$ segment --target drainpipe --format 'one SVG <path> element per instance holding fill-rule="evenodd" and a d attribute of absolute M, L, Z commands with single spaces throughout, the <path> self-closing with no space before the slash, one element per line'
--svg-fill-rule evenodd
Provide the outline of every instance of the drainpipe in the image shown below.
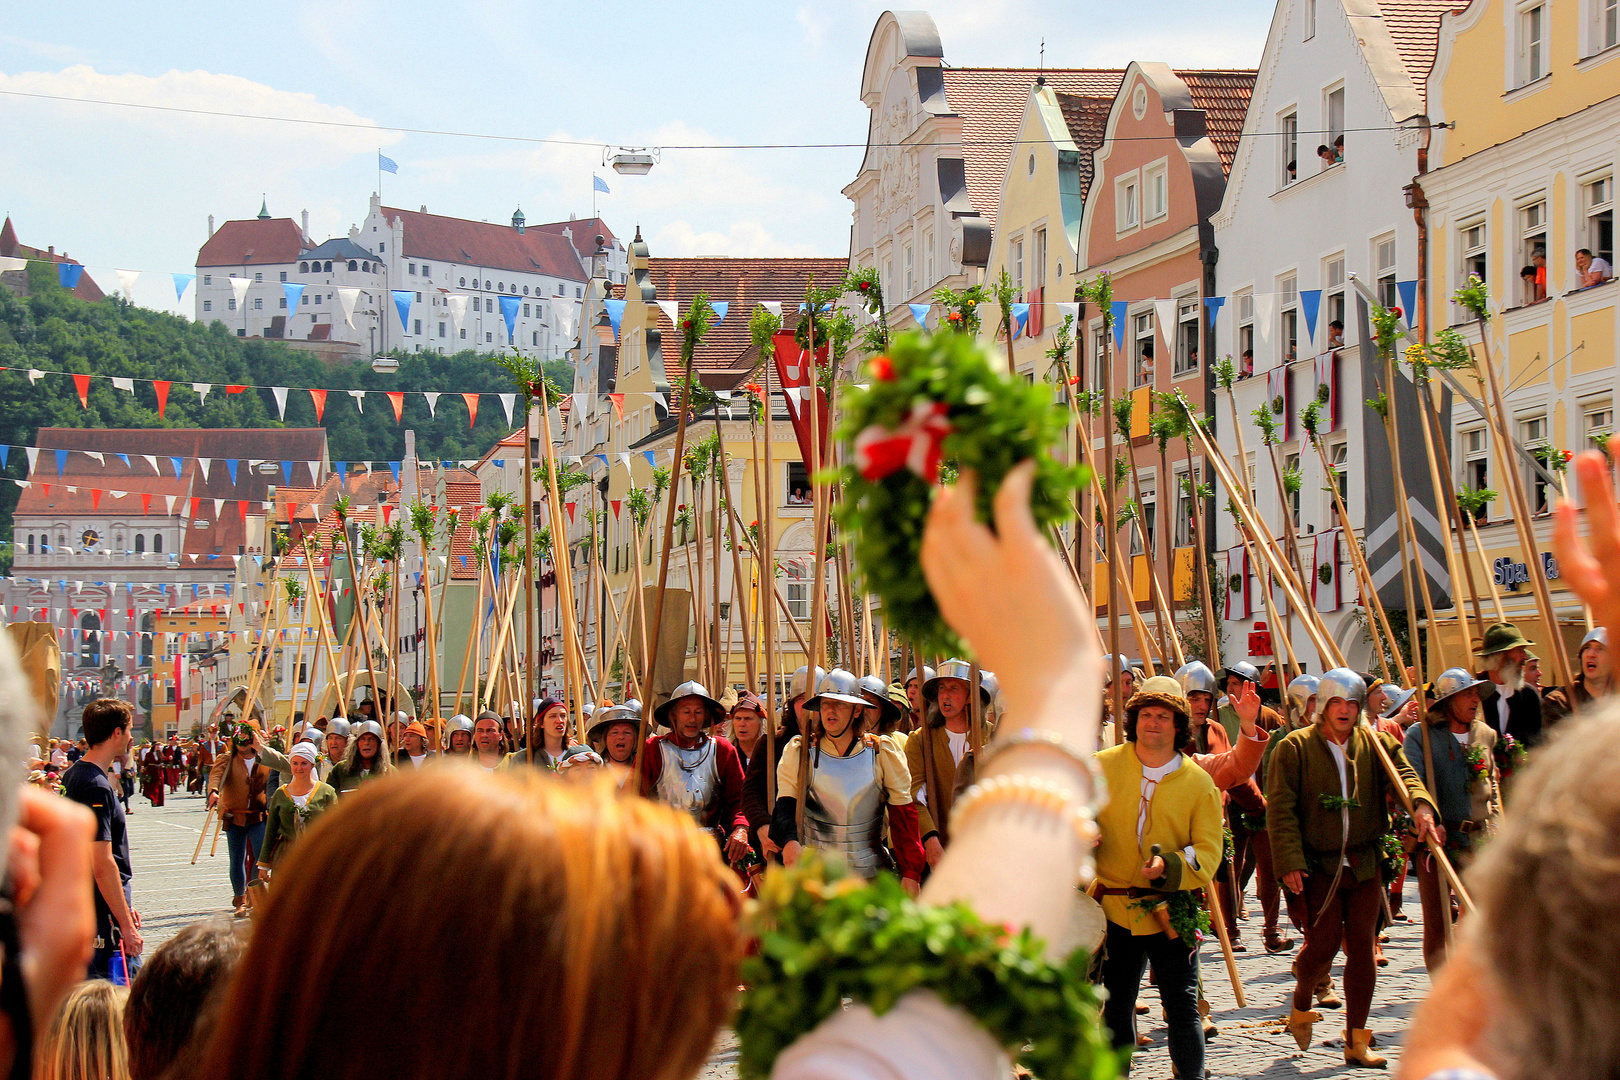
<path fill-rule="evenodd" d="M 1427 287 L 1429 246 L 1427 218 L 1428 203 L 1421 187 L 1421 178 L 1428 171 L 1428 155 L 1433 128 L 1427 115 L 1417 117 L 1421 124 L 1420 141 L 1417 153 L 1417 174 L 1412 183 L 1404 189 L 1407 206 L 1412 209 L 1417 231 L 1417 272 L 1416 311 L 1411 325 L 1416 329 L 1421 342 L 1429 341 L 1429 311 Z"/>

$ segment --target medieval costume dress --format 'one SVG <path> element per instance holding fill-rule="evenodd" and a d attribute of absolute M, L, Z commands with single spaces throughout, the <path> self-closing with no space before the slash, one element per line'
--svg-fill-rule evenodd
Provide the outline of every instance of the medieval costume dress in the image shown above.
<path fill-rule="evenodd" d="M 166 779 L 161 747 L 148 743 L 141 751 L 140 758 L 142 793 L 155 808 L 165 806 Z"/>

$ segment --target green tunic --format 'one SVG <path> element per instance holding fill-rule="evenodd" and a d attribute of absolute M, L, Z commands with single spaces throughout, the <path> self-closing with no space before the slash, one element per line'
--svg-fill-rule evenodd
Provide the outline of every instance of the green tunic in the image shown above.
<path fill-rule="evenodd" d="M 293 802 L 288 785 L 282 785 L 271 798 L 267 810 L 266 830 L 258 862 L 271 869 L 302 831 L 322 813 L 336 805 L 337 792 L 325 783 L 317 782 L 313 787 L 302 810 Z"/>

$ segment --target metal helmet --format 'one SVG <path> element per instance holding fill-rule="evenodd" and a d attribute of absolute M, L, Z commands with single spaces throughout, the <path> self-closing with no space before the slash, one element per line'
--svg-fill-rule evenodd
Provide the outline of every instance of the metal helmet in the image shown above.
<path fill-rule="evenodd" d="M 1359 673 L 1349 668 L 1335 668 L 1323 674 L 1319 679 L 1316 692 L 1320 708 L 1324 708 L 1331 701 L 1339 699 L 1355 703 L 1359 707 L 1364 703 L 1367 692 L 1366 683 Z"/>
<path fill-rule="evenodd" d="M 922 687 L 923 697 L 928 701 L 936 701 L 940 681 L 947 679 L 954 679 L 971 684 L 972 678 L 972 665 L 964 660 L 953 658 L 942 663 L 935 674 Z M 980 695 L 983 704 L 987 706 L 991 703 L 991 695 L 983 680 L 984 673 L 980 671 Z"/>
<path fill-rule="evenodd" d="M 354 724 L 351 729 L 352 738 L 357 739 L 362 736 L 369 734 L 378 738 L 380 742 L 386 743 L 385 733 L 381 725 L 376 720 L 367 720 Z"/>
<path fill-rule="evenodd" d="M 858 680 L 857 685 L 859 692 L 869 696 L 865 704 L 874 705 L 881 701 L 887 701 L 887 685 L 878 675 L 867 675 Z"/>
<path fill-rule="evenodd" d="M 802 666 L 793 673 L 789 683 L 788 694 L 789 701 L 804 695 L 812 695 L 816 686 L 820 684 L 827 674 L 826 670 L 818 666 L 815 670 L 813 682 L 808 676 L 809 666 Z"/>
<path fill-rule="evenodd" d="M 347 720 L 341 717 L 333 717 L 328 722 L 326 736 L 339 735 L 346 739 L 350 737 L 351 731 L 351 725 Z"/>
<path fill-rule="evenodd" d="M 1208 693 L 1213 697 L 1220 692 L 1214 672 L 1203 662 L 1195 660 L 1187 663 L 1176 671 L 1174 677 L 1181 686 L 1183 695 L 1199 692 Z"/>
<path fill-rule="evenodd" d="M 326 734 L 312 724 L 307 724 L 300 734 L 298 741 L 305 741 L 313 743 L 318 746 L 323 743 Z"/>
<path fill-rule="evenodd" d="M 1260 672 L 1253 664 L 1241 660 L 1230 663 L 1224 670 L 1222 679 L 1235 676 L 1249 682 L 1258 684 L 1260 680 Z"/>
<path fill-rule="evenodd" d="M 1290 703 L 1292 707 L 1302 713 L 1306 710 L 1311 697 L 1318 696 L 1320 681 L 1317 677 L 1309 674 L 1301 674 L 1288 683 L 1287 692 Z"/>
<path fill-rule="evenodd" d="M 608 729 L 617 723 L 639 724 L 640 718 L 639 706 L 635 709 L 630 709 L 630 701 L 619 705 L 604 707 L 596 712 L 587 731 L 587 741 L 594 741 L 605 736 Z"/>
<path fill-rule="evenodd" d="M 921 680 L 924 683 L 936 677 L 936 672 L 934 668 L 925 665 L 921 667 Z M 908 673 L 903 685 L 905 685 L 919 678 L 919 669 L 915 667 Z"/>
<path fill-rule="evenodd" d="M 643 708 L 640 699 L 630 698 L 623 701 L 619 707 L 625 710 L 639 720 L 642 714 Z"/>
<path fill-rule="evenodd" d="M 1393 718 L 1402 710 L 1415 694 L 1417 690 L 1385 685 L 1386 698 L 1385 707 L 1381 715 L 1385 718 Z"/>
<path fill-rule="evenodd" d="M 1577 654 L 1585 649 L 1588 644 L 1595 642 L 1599 643 L 1607 648 L 1609 644 L 1608 628 L 1600 626 L 1588 631 L 1581 641 Z"/>
<path fill-rule="evenodd" d="M 597 711 L 597 706 L 593 703 L 587 702 L 582 705 L 583 716 L 588 719 Z"/>
<path fill-rule="evenodd" d="M 1438 705 L 1456 695 L 1471 689 L 1478 689 L 1489 684 L 1489 679 L 1477 679 L 1467 668 L 1455 667 L 1444 671 L 1431 683 L 1434 699 L 1431 703 L 1431 708 Z"/>
<path fill-rule="evenodd" d="M 711 718 L 711 723 L 718 723 L 724 721 L 725 711 L 720 702 L 711 696 L 704 685 L 694 680 L 690 680 L 677 686 L 669 698 L 655 709 L 654 718 L 661 726 L 672 727 L 668 720 L 669 712 L 678 701 L 694 697 L 705 703 Z"/>
<path fill-rule="evenodd" d="M 980 675 L 981 690 L 988 696 L 987 707 L 994 709 L 999 708 L 999 681 L 993 672 L 981 670 Z"/>
<path fill-rule="evenodd" d="M 1114 677 L 1128 670 L 1131 666 L 1127 658 L 1119 654 L 1105 654 L 1102 659 L 1102 669 L 1105 683 L 1110 683 Z"/>
<path fill-rule="evenodd" d="M 474 729 L 474 721 L 469 717 L 463 714 L 456 714 L 449 719 L 446 728 L 446 737 L 457 732 L 467 732 L 470 736 Z"/>
<path fill-rule="evenodd" d="M 815 696 L 805 703 L 807 709 L 818 710 L 824 699 L 845 702 L 858 706 L 864 706 L 869 703 L 860 693 L 859 681 L 853 673 L 843 669 L 835 668 L 822 679 Z"/>

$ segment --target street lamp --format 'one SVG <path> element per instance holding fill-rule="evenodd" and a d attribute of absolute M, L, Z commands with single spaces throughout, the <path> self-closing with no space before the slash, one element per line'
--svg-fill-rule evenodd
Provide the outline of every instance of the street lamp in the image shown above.
<path fill-rule="evenodd" d="M 398 371 L 399 361 L 391 356 L 383 354 L 374 357 L 371 363 L 372 370 L 379 374 L 392 374 Z"/>
<path fill-rule="evenodd" d="M 605 164 L 610 165 L 620 175 L 646 175 L 659 159 L 660 155 L 657 148 L 631 148 L 621 147 L 614 153 L 610 154 L 604 151 Z"/>

